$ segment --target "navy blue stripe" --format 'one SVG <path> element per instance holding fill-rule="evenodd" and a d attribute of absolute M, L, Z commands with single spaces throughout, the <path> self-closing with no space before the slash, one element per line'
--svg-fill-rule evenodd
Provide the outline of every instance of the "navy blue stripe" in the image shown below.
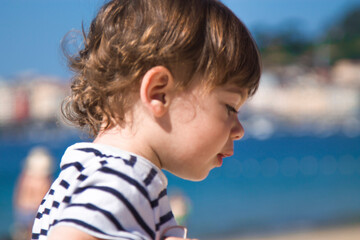
<path fill-rule="evenodd" d="M 130 158 L 131 159 L 125 159 L 119 156 L 107 155 L 102 153 L 98 150 L 93 148 L 79 148 L 75 150 L 77 150 L 82 151 L 88 153 L 92 153 L 96 156 L 102 158 L 109 158 L 120 159 L 124 161 L 124 163 L 128 165 L 133 167 L 135 164 L 137 160 L 135 156 L 131 155 Z"/>
<path fill-rule="evenodd" d="M 69 183 L 64 180 L 63 179 L 60 183 L 60 185 L 64 187 L 66 189 L 68 189 L 69 185 L 70 187 Z"/>
<path fill-rule="evenodd" d="M 130 154 L 130 159 L 127 161 L 125 161 L 125 165 L 126 164 L 130 166 L 134 166 L 137 160 L 137 158 L 135 156 L 131 155 Z"/>
<path fill-rule="evenodd" d="M 85 174 L 80 174 L 77 179 L 81 181 L 83 181 L 89 176 L 83 175 Z"/>
<path fill-rule="evenodd" d="M 159 199 L 167 195 L 167 189 L 166 188 L 162 190 L 159 194 L 158 200 Z"/>
<path fill-rule="evenodd" d="M 151 204 L 152 208 L 154 208 L 158 206 L 159 204 L 159 200 L 163 197 L 167 195 L 167 190 L 166 188 L 164 189 L 159 193 L 158 198 L 152 201 L 151 200 Z"/>
<path fill-rule="evenodd" d="M 152 168 L 144 181 L 145 185 L 147 186 L 151 183 L 155 176 L 156 176 L 157 172 L 154 168 Z"/>
<path fill-rule="evenodd" d="M 109 236 L 119 238 L 119 236 L 115 236 L 115 235 L 108 234 L 93 226 L 87 223 L 80 220 L 75 219 L 71 219 L 67 218 L 68 219 L 62 219 L 53 223 L 52 226 L 53 226 L 61 222 L 68 222 L 76 224 L 93 231 L 96 232 Z M 120 236 L 122 240 L 123 239 L 133 240 L 133 238 L 123 237 L 125 236 Z"/>
<path fill-rule="evenodd" d="M 107 167 L 103 167 L 99 169 L 99 171 L 104 173 L 116 175 L 138 189 L 143 196 L 150 202 L 150 206 L 151 204 L 151 200 L 147 191 L 141 184 L 134 179 L 123 173 L 112 169 Z"/>
<path fill-rule="evenodd" d="M 42 214 L 46 214 L 49 215 L 50 211 L 50 209 L 46 208 L 44 209 Z"/>
<path fill-rule="evenodd" d="M 87 223 L 77 219 L 70 219 L 66 218 L 68 219 L 62 219 L 57 221 L 52 224 L 52 226 L 53 226 L 61 222 L 68 222 L 76 224 L 91 230 L 99 233 L 111 236 L 112 235 L 107 234 L 99 229 Z"/>
<path fill-rule="evenodd" d="M 82 220 L 72 219 L 64 219 L 60 220 L 54 220 L 54 221 L 50 226 L 49 228 L 55 225 L 60 222 L 69 222 L 77 224 L 85 227 L 86 228 L 94 230 L 94 231 L 102 233 L 108 236 L 116 237 L 119 238 L 119 236 L 117 236 L 105 233 L 101 231 L 97 228 L 86 223 L 81 221 Z M 133 240 L 133 238 L 123 237 L 125 236 L 120 236 L 122 240 L 123 239 Z M 142 240 L 147 240 L 145 239 L 141 237 Z M 39 238 L 39 236 L 36 237 Z M 37 235 L 39 234 L 34 234 Z M 88 226 L 90 227 L 87 227 Z"/>
<path fill-rule="evenodd" d="M 152 208 L 154 208 L 158 206 L 159 204 L 159 200 L 157 199 L 154 200 L 150 202 L 152 203 L 150 203 Z"/>
<path fill-rule="evenodd" d="M 104 215 L 115 225 L 118 230 L 125 230 L 121 224 L 120 223 L 110 212 L 100 208 L 92 204 L 89 203 L 85 204 L 71 204 L 66 207 L 82 207 L 86 208 L 90 210 L 101 212 Z"/>
<path fill-rule="evenodd" d="M 50 211 L 50 209 L 46 208 L 45 208 L 42 213 L 38 212 L 37 213 L 35 218 L 40 219 L 41 219 L 44 214 L 49 215 Z"/>
<path fill-rule="evenodd" d="M 65 203 L 70 203 L 71 199 L 71 197 L 69 196 L 65 196 L 63 200 L 61 201 Z"/>
<path fill-rule="evenodd" d="M 39 239 L 40 234 L 38 234 L 32 233 L 32 240 L 35 240 Z"/>
<path fill-rule="evenodd" d="M 153 239 L 155 238 L 155 234 L 153 230 L 148 226 L 134 207 L 121 193 L 109 187 L 101 186 L 87 186 L 89 187 L 79 188 L 74 191 L 74 195 L 82 192 L 88 189 L 95 189 L 103 191 L 109 193 L 113 195 L 121 201 L 123 202 L 123 203 L 128 209 L 130 211 L 137 222 L 149 236 Z"/>
<path fill-rule="evenodd" d="M 72 162 L 74 163 L 69 163 L 62 166 L 61 169 L 62 170 L 64 170 L 68 168 L 69 167 L 74 166 L 77 170 L 81 172 L 84 168 L 81 163 L 77 162 Z"/>
<path fill-rule="evenodd" d="M 47 236 L 48 231 L 45 229 L 41 229 L 40 234 L 41 235 Z"/>
<path fill-rule="evenodd" d="M 156 224 L 156 231 L 158 231 L 160 227 L 160 226 L 164 224 L 170 220 L 174 217 L 172 211 L 169 211 L 168 213 L 160 217 L 160 222 Z"/>
<path fill-rule="evenodd" d="M 54 201 L 52 205 L 52 207 L 58 208 L 60 204 L 59 202 L 55 201 Z"/>
<path fill-rule="evenodd" d="M 167 190 L 166 188 L 162 190 L 159 194 L 157 199 L 151 200 L 149 195 L 146 189 L 139 183 L 134 179 L 125 174 L 107 167 L 102 167 L 102 168 L 98 170 L 104 173 L 113 174 L 121 178 L 126 181 L 130 184 L 137 188 L 140 192 L 149 202 L 151 207 L 154 208 L 158 206 L 159 204 L 159 200 L 163 197 L 167 195 Z"/>

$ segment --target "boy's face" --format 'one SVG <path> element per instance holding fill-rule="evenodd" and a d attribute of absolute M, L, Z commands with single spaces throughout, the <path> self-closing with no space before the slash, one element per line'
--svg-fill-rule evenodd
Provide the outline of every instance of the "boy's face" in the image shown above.
<path fill-rule="evenodd" d="M 241 89 L 228 85 L 217 87 L 209 93 L 203 92 L 204 87 L 200 84 L 196 84 L 190 90 L 182 93 L 174 100 L 169 110 L 172 128 L 171 133 L 172 137 L 166 144 L 164 148 L 166 152 L 165 157 L 162 162 L 163 168 L 182 178 L 192 180 L 201 180 L 207 177 L 208 173 L 212 168 L 221 166 L 224 158 L 233 155 L 234 149 L 233 141 L 242 138 L 244 134 L 244 129 L 239 121 L 237 112 L 243 104 L 247 98 L 247 93 L 246 89 Z"/>

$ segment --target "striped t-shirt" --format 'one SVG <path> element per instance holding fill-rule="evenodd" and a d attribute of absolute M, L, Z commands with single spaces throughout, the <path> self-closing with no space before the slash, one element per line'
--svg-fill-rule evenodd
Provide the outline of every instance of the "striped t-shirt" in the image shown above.
<path fill-rule="evenodd" d="M 47 239 L 48 234 L 55 225 L 68 225 L 76 228 L 95 237 L 106 239 L 158 239 L 161 232 L 167 227 L 176 225 L 167 197 L 167 179 L 163 172 L 146 159 L 110 146 L 91 143 L 77 143 L 66 150 L 60 165 L 61 171 L 58 177 L 51 187 L 40 206 L 33 227 L 32 239 Z"/>

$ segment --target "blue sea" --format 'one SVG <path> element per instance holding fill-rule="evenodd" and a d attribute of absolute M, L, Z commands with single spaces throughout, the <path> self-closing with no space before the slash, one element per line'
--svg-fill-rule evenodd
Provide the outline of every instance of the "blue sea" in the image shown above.
<path fill-rule="evenodd" d="M 271 233 L 355 223 L 360 223 L 360 136 L 350 138 L 340 133 L 329 137 L 297 136 L 276 136 L 263 140 L 248 138 L 235 143 L 235 156 L 224 160 L 223 166 L 212 171 L 206 180 L 199 182 L 191 182 L 183 180 L 166 173 L 169 179 L 169 186 L 168 191 L 170 195 L 180 192 L 188 198 L 190 205 L 190 209 L 186 223 L 189 229 L 189 236 L 203 239 L 214 238 L 224 236 L 234 236 L 257 235 L 264 233 Z M 12 227 L 12 196 L 15 183 L 20 171 L 24 160 L 33 146 L 46 146 L 58 164 L 66 147 L 78 141 L 83 141 L 75 134 L 56 134 L 56 140 L 53 133 L 47 134 L 34 134 L 21 138 L 0 138 L 0 190 L 0 236 L 8 235 Z"/>

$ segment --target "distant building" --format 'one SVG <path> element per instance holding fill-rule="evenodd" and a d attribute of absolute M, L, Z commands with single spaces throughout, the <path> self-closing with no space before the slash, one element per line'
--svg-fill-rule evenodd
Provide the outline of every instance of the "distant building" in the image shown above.
<path fill-rule="evenodd" d="M 48 121 L 55 120 L 59 117 L 61 103 L 65 95 L 65 83 L 60 83 L 56 81 L 49 81 L 49 79 L 40 78 L 34 80 L 29 89 L 30 105 L 29 113 L 31 119 L 35 121 Z"/>
<path fill-rule="evenodd" d="M 9 125 L 25 124 L 29 122 L 53 122 L 59 119 L 60 113 L 61 103 L 65 96 L 68 88 L 64 82 L 51 77 L 41 76 L 31 76 L 19 79 L 2 81 L 0 79 L 0 128 Z"/>
<path fill-rule="evenodd" d="M 248 106 L 249 111 L 256 112 L 256 114 L 264 114 L 273 116 L 293 123 L 318 122 L 331 121 L 335 123 L 339 123 L 349 117 L 357 117 L 360 107 L 360 92 L 358 88 L 353 88 L 346 86 L 342 86 L 330 84 L 326 84 L 320 80 L 315 72 L 297 76 L 296 79 L 288 79 L 289 82 L 293 81 L 296 84 L 281 84 L 284 80 L 278 80 L 276 75 L 270 72 L 265 72 L 262 77 L 260 87 L 258 93 L 249 101 Z"/>
<path fill-rule="evenodd" d="M 9 124 L 14 118 L 13 114 L 14 104 L 14 96 L 12 87 L 8 84 L 0 81 L 0 127 Z"/>
<path fill-rule="evenodd" d="M 335 83 L 344 86 L 355 87 L 360 88 L 360 62 L 358 61 L 343 60 L 339 60 L 334 66 L 332 70 L 332 78 Z"/>
<path fill-rule="evenodd" d="M 13 114 L 12 118 L 15 123 L 21 123 L 25 122 L 29 120 L 29 95 L 28 91 L 23 87 L 25 86 L 19 86 L 13 89 L 14 96 L 13 94 Z"/>

